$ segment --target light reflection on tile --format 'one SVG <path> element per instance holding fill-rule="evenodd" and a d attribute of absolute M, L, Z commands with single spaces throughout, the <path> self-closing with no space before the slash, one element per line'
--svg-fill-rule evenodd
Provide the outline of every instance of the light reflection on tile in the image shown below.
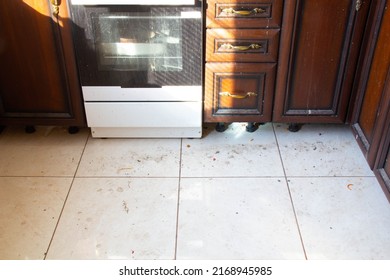
<path fill-rule="evenodd" d="M 222 133 L 218 132 L 211 128 L 206 132 L 204 139 L 183 139 L 181 177 L 188 177 L 255 177 L 259 176 L 263 177 L 280 176 L 284 176 L 283 169 L 280 158 L 273 129 L 271 124 L 262 125 L 255 133 L 249 133 L 245 131 L 246 124 L 231 124 L 228 130 Z"/>
<path fill-rule="evenodd" d="M 176 252 L 179 259 L 302 259 L 304 256 L 284 175 L 282 160 L 287 174 L 308 259 L 390 259 L 390 252 L 388 232 L 390 227 L 389 204 L 366 162 L 348 126 L 338 125 L 304 125 L 301 131 L 294 133 L 288 132 L 286 124 L 265 124 L 253 133 L 245 132 L 245 124 L 236 123 L 223 133 L 217 133 L 210 124 L 202 139 L 89 139 L 89 129 L 82 129 L 78 134 L 70 135 L 64 127 L 38 127 L 35 134 L 26 134 L 21 127 L 7 127 L 0 136 L 0 259 L 42 259 L 54 233 L 53 241 L 48 253 L 48 259 L 173 259 Z M 55 226 L 70 187 L 71 191 L 56 231 Z M 178 187 L 181 182 L 180 205 L 178 201 Z M 176 229 L 178 230 L 177 250 L 175 253 Z"/>
<path fill-rule="evenodd" d="M 304 255 L 284 178 L 230 179 L 221 178 L 215 179 L 181 179 L 177 259 L 303 259 Z"/>

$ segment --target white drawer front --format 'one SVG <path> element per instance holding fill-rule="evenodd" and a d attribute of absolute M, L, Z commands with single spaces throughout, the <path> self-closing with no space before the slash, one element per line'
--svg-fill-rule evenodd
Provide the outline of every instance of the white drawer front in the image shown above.
<path fill-rule="evenodd" d="M 85 107 L 88 125 L 90 127 L 149 127 L 201 127 L 202 123 L 202 102 L 86 102 Z"/>
<path fill-rule="evenodd" d="M 202 101 L 202 86 L 165 86 L 161 88 L 124 88 L 112 86 L 82 86 L 84 101 Z"/>

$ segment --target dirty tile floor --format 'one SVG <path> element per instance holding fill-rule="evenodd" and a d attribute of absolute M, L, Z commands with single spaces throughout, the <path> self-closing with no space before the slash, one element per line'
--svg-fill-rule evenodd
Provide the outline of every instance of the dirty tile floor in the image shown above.
<path fill-rule="evenodd" d="M 340 125 L 306 125 L 297 133 L 288 132 L 286 124 L 264 124 L 254 133 L 245 132 L 245 124 L 233 124 L 223 133 L 216 132 L 213 127 L 205 128 L 203 139 L 92 139 L 88 129 L 82 129 L 78 134 L 70 135 L 64 127 L 37 127 L 35 134 L 26 134 L 22 127 L 7 127 L 0 136 L 0 259 L 233 259 L 301 260 L 306 259 L 390 259 L 390 205 L 365 160 L 348 126 Z"/>

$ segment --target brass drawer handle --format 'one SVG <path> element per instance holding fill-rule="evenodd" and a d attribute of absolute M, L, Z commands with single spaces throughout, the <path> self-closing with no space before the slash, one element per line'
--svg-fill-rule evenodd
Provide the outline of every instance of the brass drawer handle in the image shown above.
<path fill-rule="evenodd" d="M 232 94 L 229 92 L 220 92 L 219 94 L 220 96 L 224 96 L 238 99 L 245 99 L 251 97 L 256 96 L 258 95 L 254 92 L 247 92 L 246 94 L 242 95 L 236 94 Z"/>
<path fill-rule="evenodd" d="M 259 8 L 255 8 L 251 10 L 235 10 L 232 8 L 225 8 L 221 10 L 223 11 L 221 12 L 228 14 L 235 14 L 243 16 L 248 16 L 254 14 L 258 14 L 265 13 L 266 11 L 265 9 Z"/>
<path fill-rule="evenodd" d="M 58 16 L 59 14 L 59 9 L 61 2 L 60 0 L 51 0 L 51 2 L 53 10 L 53 14 L 54 16 Z"/>
<path fill-rule="evenodd" d="M 221 45 L 219 49 L 222 50 L 230 50 L 247 51 L 253 49 L 259 49 L 263 46 L 262 45 L 254 43 L 247 46 L 235 46 L 229 43 L 225 43 Z"/>

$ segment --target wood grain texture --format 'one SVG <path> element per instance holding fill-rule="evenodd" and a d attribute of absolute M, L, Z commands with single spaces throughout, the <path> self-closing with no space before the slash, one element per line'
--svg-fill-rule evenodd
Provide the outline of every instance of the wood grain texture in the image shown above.
<path fill-rule="evenodd" d="M 290 1 L 285 7 L 284 18 L 282 32 L 280 57 L 279 61 L 278 82 L 276 93 L 274 117 L 275 121 L 304 123 L 309 122 L 330 122 L 343 123 L 345 119 L 355 71 L 359 53 L 359 48 L 354 47 L 360 45 L 364 30 L 364 25 L 369 7 L 367 2 L 357 14 L 353 1 L 345 0 L 313 1 L 304 0 Z"/>
<path fill-rule="evenodd" d="M 74 57 L 71 33 L 71 27 L 66 0 L 60 1 L 60 13 L 58 19 L 54 17 L 51 2 L 47 1 L 30 0 L 20 1 L 5 0 L 0 2 L 0 36 L 1 44 L 0 57 L 2 64 L 0 71 L 0 122 L 4 124 L 19 123 L 40 124 L 57 123 L 62 120 L 64 124 L 81 125 L 85 124 L 83 112 L 80 89 Z"/>

